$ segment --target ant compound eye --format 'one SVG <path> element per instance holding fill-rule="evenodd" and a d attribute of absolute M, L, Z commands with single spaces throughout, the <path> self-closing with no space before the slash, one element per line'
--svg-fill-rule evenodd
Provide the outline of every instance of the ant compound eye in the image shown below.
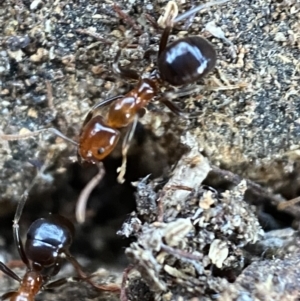
<path fill-rule="evenodd" d="M 103 154 L 105 151 L 106 150 L 102 147 L 103 148 L 99 148 L 98 151 L 97 151 L 99 155 Z"/>

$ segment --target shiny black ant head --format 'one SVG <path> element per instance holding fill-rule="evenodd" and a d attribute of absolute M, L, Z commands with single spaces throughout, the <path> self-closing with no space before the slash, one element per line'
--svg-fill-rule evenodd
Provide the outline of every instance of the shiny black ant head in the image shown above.
<path fill-rule="evenodd" d="M 55 264 L 59 258 L 59 255 L 70 247 L 75 232 L 74 225 L 67 219 L 62 216 L 56 215 L 52 215 L 46 218 L 41 218 L 33 222 L 28 230 L 27 234 L 27 238 L 25 246 L 25 252 L 29 260 L 30 260 L 34 263 L 36 263 L 43 267 L 47 267 L 51 266 Z"/>
<path fill-rule="evenodd" d="M 189 84 L 195 82 L 201 78 L 214 68 L 216 61 L 216 52 L 211 44 L 205 39 L 199 36 L 193 36 L 176 40 L 165 48 L 159 56 L 158 61 L 158 68 L 160 73 L 160 77 L 167 82 L 175 86 Z"/>

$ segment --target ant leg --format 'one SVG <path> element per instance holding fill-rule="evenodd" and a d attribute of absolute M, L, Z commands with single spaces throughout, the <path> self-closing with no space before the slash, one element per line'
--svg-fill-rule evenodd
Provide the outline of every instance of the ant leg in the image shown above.
<path fill-rule="evenodd" d="M 43 278 L 44 283 L 47 283 L 47 284 L 43 286 L 43 289 L 47 290 L 51 290 L 54 288 L 56 288 L 63 285 L 63 284 L 74 281 L 78 281 L 77 278 L 79 277 L 64 277 L 57 280 L 51 281 L 53 282 L 48 283 L 47 282 L 60 271 L 61 267 L 61 260 L 56 263 L 56 264 L 50 275 L 48 275 L 44 277 Z"/>
<path fill-rule="evenodd" d="M 163 52 L 167 45 L 169 36 L 172 28 L 173 26 L 173 21 L 177 15 L 178 13 L 178 8 L 176 2 L 172 1 L 169 1 L 166 6 L 164 15 L 163 15 L 159 18 L 157 22 L 159 26 L 164 28 L 164 30 L 161 37 L 159 46 L 158 57 L 159 58 L 161 53 Z"/>
<path fill-rule="evenodd" d="M 194 86 L 187 87 L 184 89 L 180 91 L 176 91 L 168 92 L 164 93 L 161 99 L 158 100 L 163 103 L 166 107 L 175 114 L 181 117 L 186 118 L 190 118 L 190 115 L 184 112 L 176 105 L 169 99 L 173 99 L 183 97 L 189 95 L 193 93 L 198 92 L 202 89 L 202 87 L 198 87 L 193 85 Z M 198 116 L 193 116 L 196 117 L 200 117 Z"/>
<path fill-rule="evenodd" d="M 58 257 L 58 260 L 55 264 L 55 265 L 52 270 L 50 274 L 43 276 L 43 283 L 47 283 L 51 278 L 58 274 L 61 269 L 61 262 L 62 262 L 61 258 Z M 52 283 L 51 281 L 50 285 Z"/>
<path fill-rule="evenodd" d="M 85 220 L 86 207 L 88 199 L 90 195 L 93 190 L 99 183 L 102 179 L 104 175 L 105 171 L 102 162 L 99 162 L 98 166 L 99 170 L 97 174 L 91 179 L 81 192 L 78 199 L 76 206 L 75 214 L 77 222 L 82 224 Z"/>
<path fill-rule="evenodd" d="M 19 221 L 23 211 L 23 209 L 27 200 L 29 192 L 35 184 L 38 177 L 37 175 L 33 181 L 32 181 L 30 185 L 25 191 L 22 195 L 17 207 L 14 218 L 13 223 L 13 234 L 14 240 L 18 250 L 19 255 L 21 259 L 28 268 L 30 268 L 30 264 L 26 254 L 24 250 L 24 247 L 22 241 L 20 237 L 19 228 Z"/>
<path fill-rule="evenodd" d="M 55 280 L 43 286 L 44 289 L 47 290 L 51 290 L 60 286 L 61 286 L 66 283 L 80 280 L 80 278 L 76 277 L 64 277 L 57 280 Z M 61 267 L 61 261 L 58 261 L 50 275 L 44 277 L 44 283 L 46 283 L 48 281 L 60 271 Z"/>
<path fill-rule="evenodd" d="M 162 52 L 163 52 L 167 45 L 169 36 L 171 31 L 171 27 L 167 26 L 164 30 L 161 37 L 159 46 L 158 57 L 159 58 Z"/>
<path fill-rule="evenodd" d="M 20 282 L 23 280 L 9 268 L 2 262 L 0 260 L 0 270 L 8 276 L 14 279 L 19 282 Z"/>
<path fill-rule="evenodd" d="M 115 284 L 103 285 L 97 285 L 90 280 L 94 275 L 90 275 L 85 278 L 77 277 L 67 277 L 61 278 L 50 283 L 44 286 L 44 289 L 47 290 L 51 290 L 55 288 L 59 287 L 67 283 L 83 281 L 85 281 L 92 285 L 94 287 L 99 290 L 109 291 L 113 292 L 116 291 L 116 292 L 120 290 L 119 286 Z"/>
<path fill-rule="evenodd" d="M 113 72 L 121 77 L 123 77 L 135 80 L 139 80 L 140 78 L 139 74 L 134 70 L 130 69 L 123 68 L 119 65 L 119 61 L 121 53 L 121 50 L 119 49 L 115 57 L 114 62 L 112 66 L 113 70 Z"/>
<path fill-rule="evenodd" d="M 99 34 L 96 32 L 91 31 L 93 30 L 78 28 L 80 29 L 76 29 L 75 31 L 80 34 L 84 34 L 90 36 L 103 43 L 108 45 L 112 45 L 112 42 L 111 42 L 104 38 Z"/>
<path fill-rule="evenodd" d="M 184 23 L 183 30 L 188 30 L 189 28 L 192 24 L 196 15 L 196 13 L 192 14 L 191 14 Z M 195 4 L 193 0 L 191 2 L 191 8 L 192 10 L 195 6 Z"/>
<path fill-rule="evenodd" d="M 163 99 L 158 100 L 162 103 L 172 112 L 177 115 L 181 117 L 185 117 L 186 115 L 180 108 L 171 101 L 170 100 L 166 98 L 161 98 Z"/>
<path fill-rule="evenodd" d="M 137 24 L 129 15 L 122 11 L 120 7 L 115 3 L 114 4 L 113 8 L 122 20 L 123 18 L 133 29 L 137 31 L 139 35 L 142 35 L 144 33 L 139 27 Z"/>
<path fill-rule="evenodd" d="M 137 125 L 138 119 L 138 115 L 136 115 L 133 121 L 129 127 L 123 141 L 122 148 L 122 165 L 117 170 L 119 173 L 117 180 L 119 183 L 124 183 L 125 179 L 124 178 L 125 172 L 126 174 L 127 155 L 128 151 L 130 147 L 131 142 L 134 135 L 135 130 Z"/>
<path fill-rule="evenodd" d="M 104 100 L 99 103 L 94 105 L 91 109 L 92 110 L 94 110 L 106 105 L 107 105 L 119 98 L 125 97 L 122 95 L 117 95 L 119 96 L 114 96 L 110 98 Z"/>
<path fill-rule="evenodd" d="M 48 290 L 50 291 L 55 288 L 57 288 L 67 283 L 76 282 L 80 282 L 78 281 L 83 280 L 79 277 L 64 277 L 57 280 L 51 282 L 43 287 L 45 289 L 43 290 Z"/>
<path fill-rule="evenodd" d="M 82 125 L 82 127 L 87 124 L 89 120 L 93 117 L 93 114 L 94 110 L 95 110 L 103 106 L 104 106 L 108 105 L 114 101 L 119 98 L 123 98 L 125 96 L 121 95 L 117 95 L 119 96 L 114 96 L 110 98 L 104 100 L 94 105 L 89 111 Z"/>
<path fill-rule="evenodd" d="M 17 293 L 13 291 L 9 292 L 8 292 L 2 295 L 0 298 L 1 301 L 3 300 L 10 299 L 12 296 L 13 298 L 14 293 L 15 294 Z"/>
<path fill-rule="evenodd" d="M 77 281 L 75 280 L 78 278 L 74 277 L 64 277 L 49 283 L 50 284 L 45 285 L 44 288 L 46 290 L 53 290 L 51 289 L 59 287 L 69 282 Z"/>
<path fill-rule="evenodd" d="M 203 9 L 216 5 L 220 5 L 229 1 L 230 0 L 215 0 L 217 1 L 213 1 L 203 4 L 199 5 L 189 10 L 175 18 L 173 22 L 174 24 L 183 20 L 202 10 Z"/>
<path fill-rule="evenodd" d="M 30 269 L 30 265 L 26 253 L 25 253 L 23 244 L 20 238 L 19 227 L 19 222 L 22 215 L 23 210 L 28 197 L 29 193 L 33 188 L 37 182 L 38 179 L 41 178 L 45 170 L 49 165 L 49 160 L 50 162 L 53 156 L 53 152 L 49 152 L 46 159 L 45 163 L 41 167 L 37 169 L 37 174 L 22 195 L 19 202 L 18 203 L 13 222 L 13 234 L 14 240 L 16 245 L 21 259 L 26 265 L 28 269 Z"/>
<path fill-rule="evenodd" d="M 120 291 L 120 286 L 116 284 L 112 283 L 103 285 L 98 285 L 96 284 L 92 281 L 89 279 L 94 276 L 92 275 L 87 275 L 83 270 L 80 264 L 79 263 L 70 253 L 66 252 L 65 251 L 66 258 L 73 266 L 75 269 L 80 279 L 81 279 L 87 282 L 97 289 L 105 291 Z"/>

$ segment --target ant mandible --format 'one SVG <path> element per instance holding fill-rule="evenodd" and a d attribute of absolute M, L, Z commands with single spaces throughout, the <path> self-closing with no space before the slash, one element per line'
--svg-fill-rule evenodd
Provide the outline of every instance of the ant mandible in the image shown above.
<path fill-rule="evenodd" d="M 20 283 L 19 290 L 5 293 L 0 299 L 4 300 L 9 298 L 10 301 L 34 301 L 37 294 L 43 289 L 49 289 L 57 287 L 67 282 L 68 278 L 64 278 L 48 283 L 50 279 L 60 271 L 61 267 L 62 259 L 65 258 L 73 265 L 78 275 L 78 279 L 86 281 L 98 289 L 106 291 L 117 292 L 121 289 L 116 284 L 98 285 L 94 284 L 85 273 L 76 259 L 70 254 L 69 250 L 74 234 L 75 229 L 73 224 L 69 220 L 62 216 L 58 215 L 51 215 L 46 218 L 40 218 L 33 222 L 27 232 L 27 238 L 24 247 L 20 237 L 18 221 L 19 215 L 22 211 L 24 202 L 20 201 L 15 217 L 13 228 L 13 236 L 21 259 L 28 268 L 22 279 L 8 267 L 4 263 L 0 261 L 0 270 L 7 275 Z"/>
<path fill-rule="evenodd" d="M 118 182 L 123 183 L 126 170 L 127 153 L 136 128 L 140 112 L 154 97 L 158 96 L 160 87 L 166 82 L 172 85 L 177 86 L 190 84 L 195 82 L 201 78 L 214 68 L 216 61 L 216 52 L 213 47 L 205 38 L 198 36 L 192 36 L 181 38 L 169 44 L 168 39 L 172 28 L 174 24 L 192 16 L 201 10 L 216 5 L 220 5 L 230 0 L 216 0 L 198 6 L 176 17 L 176 12 L 171 13 L 166 22 L 166 26 L 163 32 L 160 40 L 157 63 L 157 70 L 155 70 L 147 77 L 141 77 L 136 71 L 124 69 L 117 65 L 120 55 L 120 51 L 118 51 L 113 67 L 114 71 L 123 77 L 138 80 L 137 86 L 125 95 L 121 95 L 110 98 L 103 101 L 93 107 L 88 114 L 83 124 L 78 143 L 66 137 L 57 130 L 52 128 L 44 129 L 29 134 L 21 135 L 0 135 L 3 139 L 10 140 L 25 139 L 36 135 L 45 130 L 51 131 L 66 140 L 74 144 L 78 147 L 78 155 L 81 160 L 99 165 L 99 172 L 87 185 L 83 190 L 78 200 L 76 208 L 76 217 L 78 222 L 84 222 L 85 218 L 85 211 L 87 199 L 91 192 L 104 176 L 104 171 L 102 160 L 108 156 L 116 147 L 121 135 L 120 130 L 126 128 L 126 132 L 122 145 L 122 163 L 119 170 Z M 165 96 L 163 94 L 158 100 L 168 107 L 171 111 L 179 115 L 183 115 L 180 109 Z M 98 108 L 111 104 L 105 117 L 99 113 Z M 177 9 L 176 3 L 173 2 L 175 12 Z"/>

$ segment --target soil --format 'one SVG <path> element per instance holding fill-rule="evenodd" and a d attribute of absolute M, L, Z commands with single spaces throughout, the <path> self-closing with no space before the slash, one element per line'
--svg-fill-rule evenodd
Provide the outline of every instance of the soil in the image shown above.
<path fill-rule="evenodd" d="M 37 295 L 36 300 L 137 300 L 141 301 L 154 300 L 300 300 L 299 274 L 300 268 L 298 231 L 300 208 L 296 203 L 285 207 L 286 201 L 299 197 L 300 131 L 300 98 L 299 93 L 300 71 L 300 3 L 296 0 L 234 0 L 203 10 L 191 20 L 175 24 L 169 41 L 188 35 L 201 35 L 212 43 L 218 54 L 216 68 L 196 84 L 194 93 L 184 93 L 173 100 L 189 117 L 177 116 L 159 102 L 159 94 L 149 105 L 139 121 L 129 153 L 125 184 L 118 184 L 116 171 L 121 162 L 120 146 L 104 161 L 105 177 L 89 197 L 85 224 L 77 224 L 74 213 L 80 192 L 97 172 L 96 166 L 78 163 L 76 147 L 48 131 L 25 140 L 8 141 L 0 138 L 0 259 L 22 277 L 26 269 L 19 257 L 12 236 L 12 222 L 18 201 L 25 192 L 29 194 L 20 222 L 22 238 L 33 221 L 51 213 L 64 215 L 74 223 L 76 230 L 70 251 L 88 273 L 97 272 L 92 279 L 97 284 L 117 283 L 122 288 L 121 294 L 99 291 L 86 282 L 70 282 L 50 292 L 44 291 Z M 77 142 L 85 116 L 94 105 L 107 98 L 126 93 L 137 83 L 114 74 L 112 66 L 118 50 L 122 49 L 120 64 L 146 76 L 156 68 L 157 53 L 162 30 L 156 24 L 168 1 L 113 1 L 15 0 L 0 1 L 0 134 L 22 134 L 53 127 Z M 19 283 L 0 273 L 0 295 L 17 288 Z M 175 88 L 165 83 L 160 93 L 170 92 L 170 96 L 186 91 L 186 87 Z M 77 275 L 67 262 L 58 274 L 58 278 Z M 197 3 L 177 1 L 179 14 Z"/>

